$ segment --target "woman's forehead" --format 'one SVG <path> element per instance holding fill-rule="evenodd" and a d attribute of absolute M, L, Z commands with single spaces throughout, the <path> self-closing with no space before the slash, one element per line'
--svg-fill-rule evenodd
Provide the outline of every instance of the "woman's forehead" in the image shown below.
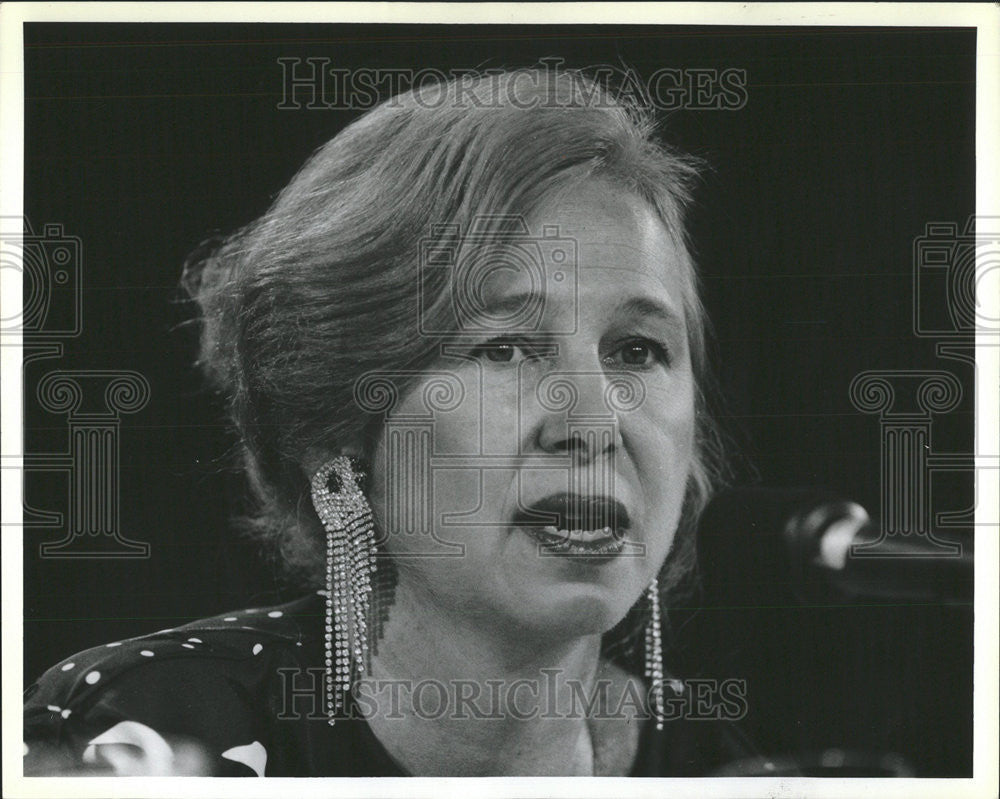
<path fill-rule="evenodd" d="M 540 303 L 552 312 L 581 303 L 609 310 L 620 307 L 630 311 L 647 310 L 657 305 L 667 315 L 681 317 L 689 267 L 685 250 L 679 248 L 654 210 L 636 197 L 617 191 L 612 195 L 592 187 L 573 197 L 564 197 L 541 207 L 532 216 L 528 227 L 533 234 L 510 242 L 478 260 L 478 274 L 466 277 L 491 311 L 501 319 L 506 312 Z"/>

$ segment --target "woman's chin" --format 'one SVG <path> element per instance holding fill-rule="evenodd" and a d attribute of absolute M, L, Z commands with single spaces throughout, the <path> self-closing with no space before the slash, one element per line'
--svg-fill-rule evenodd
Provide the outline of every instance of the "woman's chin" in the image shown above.
<path fill-rule="evenodd" d="M 553 553 L 539 550 L 533 551 L 529 559 L 518 561 L 515 568 L 508 571 L 507 588 L 516 598 L 517 612 L 523 626 L 561 638 L 563 633 L 573 636 L 599 635 L 613 628 L 639 598 L 646 584 L 644 559 L 629 557 L 622 553 L 600 554 Z"/>
<path fill-rule="evenodd" d="M 549 587 L 535 595 L 526 615 L 520 614 L 529 628 L 550 638 L 575 638 L 593 635 L 601 635 L 611 629 L 622 620 L 634 602 L 634 597 L 624 595 L 621 587 L 614 591 L 595 585 L 582 585 L 577 583 Z"/>

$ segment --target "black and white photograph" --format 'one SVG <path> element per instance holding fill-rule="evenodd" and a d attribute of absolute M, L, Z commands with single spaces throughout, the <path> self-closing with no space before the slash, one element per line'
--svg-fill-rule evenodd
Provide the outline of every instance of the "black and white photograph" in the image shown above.
<path fill-rule="evenodd" d="M 995 4 L 385 3 L 24 4 L 1 8 L 3 470 L 4 796 L 446 796 L 997 796 L 997 619 L 1000 333 L 1000 11 Z"/>

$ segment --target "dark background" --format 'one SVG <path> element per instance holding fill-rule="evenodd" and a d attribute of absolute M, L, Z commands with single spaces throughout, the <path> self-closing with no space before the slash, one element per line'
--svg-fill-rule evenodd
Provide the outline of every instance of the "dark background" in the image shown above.
<path fill-rule="evenodd" d="M 58 452 L 67 449 L 66 417 L 42 411 L 34 394 L 38 381 L 52 369 L 130 369 L 144 374 L 152 388 L 148 406 L 121 419 L 121 533 L 152 545 L 149 559 L 60 560 L 39 558 L 38 544 L 63 538 L 61 530 L 29 530 L 25 542 L 25 677 L 29 681 L 54 662 L 82 648 L 238 607 L 270 603 L 295 595 L 227 522 L 244 491 L 227 458 L 232 445 L 218 404 L 192 371 L 193 336 L 178 326 L 188 315 L 176 287 L 184 257 L 213 231 L 228 232 L 262 212 L 313 149 L 327 140 L 359 112 L 279 109 L 283 82 L 278 57 L 327 57 L 339 68 L 483 68 L 532 64 L 542 57 L 559 55 L 570 66 L 627 64 L 645 77 L 662 67 L 745 68 L 749 101 L 741 110 L 678 110 L 664 117 L 668 139 L 711 162 L 693 226 L 708 307 L 715 326 L 714 360 L 740 481 L 833 487 L 878 512 L 881 440 L 877 417 L 854 410 L 847 391 L 853 376 L 867 369 L 948 369 L 964 383 L 965 398 L 957 410 L 934 418 L 934 452 L 972 452 L 972 367 L 935 356 L 935 340 L 915 336 L 912 327 L 913 240 L 933 221 L 963 222 L 974 210 L 974 30 L 631 27 L 27 24 L 25 28 L 25 210 L 36 231 L 53 222 L 82 241 L 83 332 L 64 341 L 63 358 L 37 361 L 25 371 L 26 452 Z M 749 730 L 769 753 L 812 751 L 830 746 L 903 753 L 923 776 L 971 774 L 972 608 L 886 602 L 789 604 L 776 607 L 686 609 L 687 648 L 704 643 L 702 658 L 715 658 L 727 638 L 761 644 L 732 669 L 749 680 Z M 28 472 L 25 499 L 34 508 L 66 512 L 65 476 Z M 973 504 L 970 479 L 935 483 L 934 510 L 955 510 Z"/>

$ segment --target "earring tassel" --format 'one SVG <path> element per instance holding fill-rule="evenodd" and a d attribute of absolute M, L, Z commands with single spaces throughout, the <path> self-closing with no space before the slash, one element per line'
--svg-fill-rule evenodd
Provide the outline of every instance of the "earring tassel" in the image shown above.
<path fill-rule="evenodd" d="M 372 588 L 371 575 L 376 565 L 372 512 L 359 483 L 363 475 L 348 457 L 338 456 L 323 466 L 313 477 L 311 483 L 313 504 L 326 531 L 326 572 L 325 664 L 326 706 L 329 725 L 333 725 L 337 716 L 346 706 L 346 700 L 355 679 L 370 672 L 369 623 Z"/>
<path fill-rule="evenodd" d="M 652 689 L 653 709 L 656 720 L 656 729 L 662 731 L 664 727 L 664 717 L 663 672 L 661 630 L 661 614 L 658 582 L 655 578 L 647 589 L 647 595 L 650 605 L 650 618 L 645 630 L 645 675 L 650 681 Z"/>

